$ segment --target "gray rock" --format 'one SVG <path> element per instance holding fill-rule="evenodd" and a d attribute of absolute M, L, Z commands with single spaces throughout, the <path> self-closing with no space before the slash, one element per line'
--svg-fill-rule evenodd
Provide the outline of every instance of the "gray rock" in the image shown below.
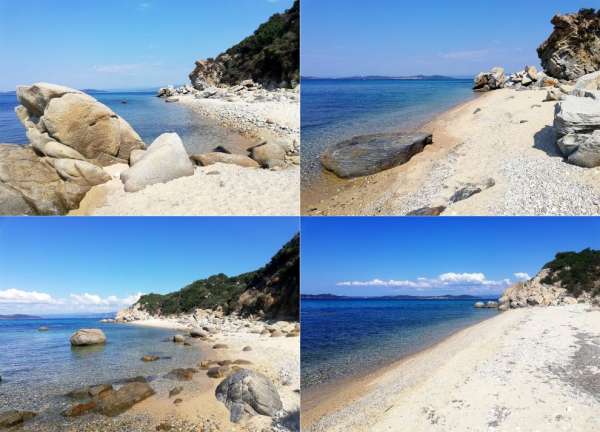
<path fill-rule="evenodd" d="M 190 331 L 190 336 L 194 338 L 205 338 L 209 337 L 209 334 L 202 329 L 196 328 L 191 330 Z"/>
<path fill-rule="evenodd" d="M 125 191 L 129 192 L 133 192 L 141 190 L 150 185 L 160 183 L 165 183 L 180 177 L 194 175 L 194 167 L 188 156 L 181 140 L 176 133 L 165 133 L 158 137 L 148 148 L 146 152 L 133 166 L 121 173 L 121 180 L 125 186 Z"/>
<path fill-rule="evenodd" d="M 497 308 L 498 306 L 498 302 L 494 301 L 487 301 L 485 307 L 488 308 Z"/>
<path fill-rule="evenodd" d="M 220 383 L 215 392 L 217 399 L 225 404 L 230 409 L 230 420 L 235 423 L 239 422 L 244 415 L 251 415 L 259 414 L 274 417 L 283 407 L 280 397 L 273 383 L 265 376 L 257 372 L 245 369 L 241 369 L 228 377 Z"/>
<path fill-rule="evenodd" d="M 576 148 L 566 157 L 569 163 L 579 166 L 589 168 L 600 166 L 600 129 L 590 134 L 583 134 L 567 135 L 561 139 L 562 143 L 558 144 L 560 149 L 566 151 L 562 154 L 574 148 Z"/>
<path fill-rule="evenodd" d="M 432 143 L 432 134 L 424 133 L 386 133 L 372 135 L 358 136 L 334 145 L 325 151 L 321 156 L 321 162 L 324 167 L 342 178 L 350 178 L 373 174 L 405 163 L 415 155 L 423 150 L 425 146 Z"/>
<path fill-rule="evenodd" d="M 557 104 L 555 112 L 554 127 L 558 136 L 561 137 L 570 134 L 584 134 L 591 133 L 595 130 L 600 129 L 600 104 L 593 99 L 570 96 L 566 96 L 563 101 Z"/>
<path fill-rule="evenodd" d="M 502 88 L 506 82 L 506 78 L 502 67 L 495 67 L 489 72 L 484 72 L 480 73 L 474 78 L 474 82 L 473 89 L 477 91 L 488 91 Z"/>
<path fill-rule="evenodd" d="M 492 178 L 489 178 L 479 183 L 468 183 L 461 187 L 450 197 L 449 202 L 454 203 L 470 198 L 470 197 L 494 186 L 496 181 Z"/>
<path fill-rule="evenodd" d="M 185 337 L 182 335 L 181 335 L 178 334 L 173 336 L 173 342 L 177 343 L 181 343 L 185 342 Z"/>
<path fill-rule="evenodd" d="M 70 341 L 71 345 L 76 346 L 84 346 L 102 344 L 106 343 L 106 337 L 102 330 L 98 329 L 81 329 L 76 332 L 70 337 Z"/>
<path fill-rule="evenodd" d="M 179 98 L 175 97 L 168 97 L 165 101 L 165 102 L 170 103 L 174 103 L 179 101 Z"/>
<path fill-rule="evenodd" d="M 217 163 L 221 163 L 237 165 L 242 167 L 255 168 L 259 168 L 260 166 L 258 162 L 247 156 L 236 154 L 230 154 L 222 152 L 208 152 L 210 153 L 198 154 L 190 156 L 191 159 L 200 165 L 205 166 L 211 165 Z"/>
<path fill-rule="evenodd" d="M 600 90 L 600 70 L 583 76 L 578 79 L 575 84 L 574 88 L 580 90 L 589 90 L 593 91 Z"/>

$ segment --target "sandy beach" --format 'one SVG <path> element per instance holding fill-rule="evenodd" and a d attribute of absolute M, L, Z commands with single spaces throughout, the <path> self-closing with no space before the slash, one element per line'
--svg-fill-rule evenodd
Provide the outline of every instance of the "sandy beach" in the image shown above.
<path fill-rule="evenodd" d="M 484 94 L 445 113 L 419 129 L 433 133 L 433 144 L 428 146 L 404 165 L 373 175 L 347 181 L 331 178 L 330 186 L 322 193 L 303 193 L 302 214 L 325 215 L 403 215 L 424 207 L 446 206 L 442 215 L 595 215 L 600 213 L 600 168 L 583 168 L 564 162 L 555 144 L 555 136 L 552 127 L 556 102 L 543 102 L 547 91 L 539 90 L 517 91 L 510 89 L 501 89 Z M 485 183 L 493 179 L 493 186 L 463 201 L 450 203 L 449 198 L 459 189 L 470 183 L 475 184 Z"/>
<path fill-rule="evenodd" d="M 599 408 L 597 359 L 600 354 L 600 311 L 584 304 L 566 306 L 511 310 L 457 333 L 431 348 L 369 376 L 356 380 L 342 389 L 326 391 L 319 402 L 309 401 L 309 406 L 303 402 L 303 429 L 313 431 L 398 431 L 398 424 L 411 431 L 462 431 L 466 430 L 513 431 L 596 431 L 600 426 L 597 414 Z"/>
<path fill-rule="evenodd" d="M 267 327 L 273 327 L 285 330 L 294 329 L 295 323 L 282 322 L 268 323 L 232 317 L 221 318 L 208 316 L 202 323 L 215 329 L 210 338 L 200 342 L 203 351 L 211 354 L 202 360 L 212 360 L 217 361 L 228 360 L 232 362 L 241 359 L 251 363 L 242 366 L 259 372 L 270 378 L 275 385 L 280 395 L 284 409 L 288 413 L 288 417 L 277 421 L 279 431 L 297 430 L 298 415 L 300 407 L 300 372 L 299 365 L 300 351 L 299 337 L 273 337 L 259 333 Z M 255 416 L 247 421 L 236 424 L 229 422 L 229 412 L 225 405 L 215 398 L 215 389 L 222 380 L 207 377 L 205 370 L 200 370 L 177 396 L 183 401 L 175 405 L 167 394 L 158 394 L 134 406 L 126 415 L 131 416 L 150 414 L 157 424 L 169 419 L 191 425 L 205 425 L 209 430 L 220 431 L 261 431 L 276 423 L 268 416 Z M 174 330 L 174 334 L 183 334 L 199 322 L 189 318 L 170 319 L 166 318 L 154 318 L 149 320 L 133 321 L 131 325 L 158 327 Z M 213 349 L 214 344 L 225 344 L 227 349 Z M 244 351 L 244 347 L 251 347 L 251 350 Z M 199 365 L 189 365 L 194 368 Z"/>

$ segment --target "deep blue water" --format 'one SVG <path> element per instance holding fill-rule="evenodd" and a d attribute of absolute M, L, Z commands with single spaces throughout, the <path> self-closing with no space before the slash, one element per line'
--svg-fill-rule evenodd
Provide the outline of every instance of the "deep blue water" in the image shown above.
<path fill-rule="evenodd" d="M 302 332 L 301 345 L 302 388 L 305 389 L 323 383 L 328 383 L 376 369 L 434 344 L 456 331 L 493 316 L 498 313 L 495 309 L 474 309 L 474 301 L 446 300 L 302 300 L 301 307 Z"/>
<path fill-rule="evenodd" d="M 224 129 L 207 119 L 195 114 L 188 108 L 177 103 L 165 103 L 164 99 L 155 97 L 156 92 L 90 92 L 90 95 L 106 105 L 123 118 L 137 131 L 144 141 L 148 145 L 161 134 L 167 132 L 177 132 L 181 137 L 189 154 L 213 150 L 211 149 L 224 143 L 244 145 L 248 144 L 247 140 L 240 136 Z M 27 140 L 24 129 L 14 113 L 14 108 L 19 104 L 14 93 L 0 93 L 0 143 L 26 144 Z"/>
<path fill-rule="evenodd" d="M 198 346 L 186 347 L 168 340 L 175 332 L 168 330 L 119 324 L 103 324 L 96 318 L 52 318 L 28 320 L 0 320 L 0 407 L 41 411 L 51 407 L 50 411 L 56 413 L 68 402 L 62 396 L 69 391 L 84 386 L 141 376 L 157 377 L 152 386 L 158 391 L 162 385 L 173 385 L 167 382 L 161 384 L 160 377 L 176 367 L 191 367 L 197 364 L 203 353 Z M 69 338 L 79 328 L 101 328 L 107 337 L 107 344 L 90 347 L 71 347 Z M 171 358 L 147 363 L 140 360 L 145 355 L 157 355 Z M 43 332 L 37 331 L 40 326 L 47 326 L 50 330 Z"/>
<path fill-rule="evenodd" d="M 319 176 L 321 169 L 318 158 L 324 149 L 333 144 L 357 135 L 374 133 L 399 131 L 413 129 L 452 107 L 473 97 L 472 80 L 391 80 L 303 80 L 301 89 L 302 141 L 302 178 L 304 186 L 310 186 Z"/>

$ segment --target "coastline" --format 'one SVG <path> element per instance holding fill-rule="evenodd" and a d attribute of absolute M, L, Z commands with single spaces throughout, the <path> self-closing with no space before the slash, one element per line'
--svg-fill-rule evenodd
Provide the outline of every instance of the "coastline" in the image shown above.
<path fill-rule="evenodd" d="M 410 174 L 418 166 L 431 162 L 429 157 L 424 159 L 423 153 L 428 152 L 432 157 L 439 158 L 444 157 L 452 148 L 458 144 L 458 140 L 447 133 L 445 125 L 476 101 L 487 95 L 483 93 L 479 93 L 468 99 L 455 105 L 447 110 L 435 115 L 430 119 L 420 122 L 414 127 L 410 127 L 406 131 L 431 131 L 434 135 L 433 145 L 427 146 L 423 152 L 414 156 L 407 163 L 372 175 L 350 179 L 340 179 L 332 173 L 322 168 L 321 179 L 318 184 L 318 188 L 312 187 L 301 191 L 302 215 L 336 216 L 343 215 L 383 215 L 380 202 L 386 202 L 388 190 L 398 181 L 397 177 L 405 176 L 403 188 L 414 191 L 418 188 L 418 184 L 410 179 L 414 176 Z M 421 167 L 422 171 L 427 171 L 427 167 Z"/>
<path fill-rule="evenodd" d="M 594 413 L 600 405 L 600 401 L 587 380 L 593 380 L 595 373 L 591 368 L 589 355 L 597 355 L 597 347 L 591 353 L 585 352 L 587 345 L 600 338 L 600 311 L 585 304 L 566 306 L 511 310 L 459 331 L 431 347 L 352 383 L 319 407 L 303 406 L 303 429 L 311 431 L 384 431 L 401 424 L 411 431 L 510 430 L 514 429 L 549 431 L 564 428 L 571 430 L 592 430 L 600 425 Z"/>
<path fill-rule="evenodd" d="M 336 215 L 405 215 L 420 208 L 443 206 L 443 216 L 476 215 L 597 215 L 600 211 L 598 204 L 600 172 L 599 168 L 583 168 L 565 163 L 556 146 L 553 128 L 555 102 L 545 102 L 546 91 L 540 90 L 524 90 L 501 89 L 485 93 L 442 114 L 421 128 L 433 133 L 434 142 L 405 164 L 371 176 L 343 182 L 337 193 L 316 204 L 303 192 L 303 214 Z M 450 197 L 461 188 L 468 184 L 483 185 L 491 179 L 495 185 L 482 187 L 483 191 L 459 202 L 451 202 Z"/>

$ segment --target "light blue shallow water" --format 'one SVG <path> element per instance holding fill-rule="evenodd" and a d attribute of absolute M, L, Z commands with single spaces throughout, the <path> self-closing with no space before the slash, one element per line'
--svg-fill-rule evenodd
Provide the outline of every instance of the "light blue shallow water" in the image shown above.
<path fill-rule="evenodd" d="M 319 384 L 331 382 L 373 370 L 421 350 L 438 342 L 456 331 L 491 317 L 499 313 L 494 309 L 474 309 L 474 301 L 450 300 L 309 300 L 303 299 L 301 305 L 301 317 L 302 323 L 301 346 L 302 389 L 308 389 Z"/>
<path fill-rule="evenodd" d="M 48 411 L 49 415 L 58 413 L 70 402 L 63 396 L 69 391 L 83 386 L 117 381 L 138 376 L 152 377 L 152 387 L 157 390 L 163 387 L 173 386 L 173 382 L 167 382 L 162 377 L 171 370 L 178 367 L 194 367 L 202 357 L 201 347 L 195 346 L 188 347 L 171 342 L 174 331 L 130 325 L 100 323 L 97 317 L 87 318 L 55 318 L 28 320 L 0 320 L 0 408 L 29 409 L 38 412 Z M 71 347 L 69 337 L 80 328 L 101 328 L 107 337 L 107 344 L 90 347 Z M 153 362 L 141 362 L 143 355 L 156 355 L 168 358 Z M 50 330 L 42 332 L 37 331 L 40 326 L 47 326 Z"/>
<path fill-rule="evenodd" d="M 456 105 L 474 97 L 472 90 L 472 80 L 318 80 L 302 80 L 301 94 L 302 136 L 302 175 L 303 187 L 310 187 L 322 172 L 318 157 L 328 146 L 357 135 L 384 132 L 390 132 L 414 129 L 425 122 Z"/>
<path fill-rule="evenodd" d="M 241 136 L 224 129 L 207 119 L 194 113 L 191 109 L 177 103 L 165 103 L 164 99 L 155 97 L 156 92 L 93 92 L 89 94 L 106 105 L 123 118 L 137 131 L 144 141 L 148 145 L 161 134 L 167 132 L 177 132 L 182 139 L 189 154 L 209 151 L 219 145 L 227 143 L 246 147 L 250 144 L 248 140 Z M 0 93 L 0 143 L 26 144 L 27 140 L 24 129 L 14 113 L 14 109 L 18 104 L 15 93 Z"/>

